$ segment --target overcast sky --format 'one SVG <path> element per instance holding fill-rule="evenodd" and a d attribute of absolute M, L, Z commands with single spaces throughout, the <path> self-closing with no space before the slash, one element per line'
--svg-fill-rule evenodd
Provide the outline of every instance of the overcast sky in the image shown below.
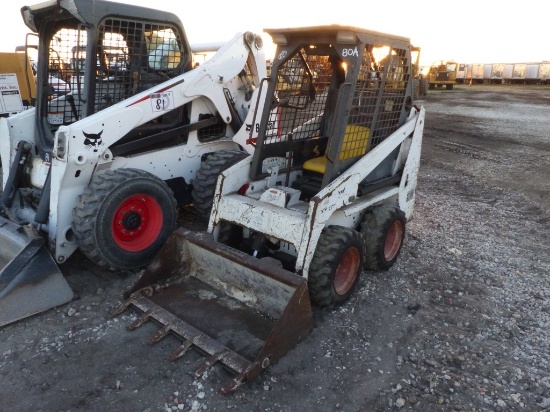
<path fill-rule="evenodd" d="M 492 63 L 537 62 L 550 60 L 550 47 L 548 43 L 548 13 L 550 6 L 545 0 L 528 0 L 512 3 L 483 0 L 444 1 L 440 0 L 410 1 L 401 0 L 385 1 L 362 1 L 359 8 L 356 1 L 312 2 L 301 0 L 283 0 L 267 2 L 261 0 L 235 2 L 224 0 L 118 0 L 120 2 L 164 9 L 177 14 L 182 21 L 191 43 L 220 42 L 229 40 L 238 32 L 249 30 L 261 32 L 263 28 L 269 28 L 333 24 L 350 25 L 411 38 L 412 45 L 421 46 L 421 65 L 429 65 L 437 60 L 453 59 L 461 63 Z M 3 2 L 0 23 L 2 34 L 0 41 L 0 51 L 13 51 L 17 45 L 24 44 L 27 27 L 23 24 L 20 12 L 22 6 L 35 4 L 42 1 L 10 0 Z"/>

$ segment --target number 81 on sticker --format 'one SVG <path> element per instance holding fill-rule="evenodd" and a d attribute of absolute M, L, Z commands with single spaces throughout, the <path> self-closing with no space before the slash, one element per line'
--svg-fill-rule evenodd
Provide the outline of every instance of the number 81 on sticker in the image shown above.
<path fill-rule="evenodd" d="M 170 110 L 174 108 L 173 97 L 173 92 L 164 92 L 162 93 L 154 93 L 150 94 L 150 98 L 153 112 L 159 112 L 166 111 Z"/>

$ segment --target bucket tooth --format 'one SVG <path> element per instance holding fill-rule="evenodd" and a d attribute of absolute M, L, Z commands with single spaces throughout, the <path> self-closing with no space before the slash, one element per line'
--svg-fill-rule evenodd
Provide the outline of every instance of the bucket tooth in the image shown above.
<path fill-rule="evenodd" d="M 219 394 L 224 395 L 234 391 L 239 387 L 245 383 L 248 375 L 252 375 L 258 367 L 257 363 L 254 363 L 245 371 L 239 374 L 234 378 L 229 381 L 225 386 L 221 387 L 218 391 Z"/>
<path fill-rule="evenodd" d="M 230 351 L 226 348 L 224 348 L 224 349 L 212 355 L 207 359 L 204 362 L 195 372 L 195 377 L 198 378 L 202 378 L 203 375 L 218 361 L 227 353 Z"/>
<path fill-rule="evenodd" d="M 154 335 L 149 339 L 148 344 L 151 345 L 157 343 L 169 334 L 171 329 L 170 326 L 165 326 L 162 328 Z"/>
<path fill-rule="evenodd" d="M 241 374 L 229 381 L 229 383 L 222 387 L 218 390 L 219 394 L 224 395 L 234 391 L 245 382 L 245 374 Z"/>
<path fill-rule="evenodd" d="M 184 356 L 189 350 L 192 346 L 193 345 L 193 341 L 192 340 L 188 340 L 183 343 L 171 354 L 170 359 L 171 361 L 175 361 L 180 358 Z"/>
<path fill-rule="evenodd" d="M 145 312 L 133 322 L 128 326 L 128 330 L 134 330 L 141 326 L 145 323 L 149 321 L 153 314 L 153 310 L 149 310 Z"/>
<path fill-rule="evenodd" d="M 129 308 L 127 307 L 131 304 L 131 300 L 127 300 L 118 305 L 118 307 L 110 314 L 110 318 L 114 318 L 121 315 L 123 313 Z"/>

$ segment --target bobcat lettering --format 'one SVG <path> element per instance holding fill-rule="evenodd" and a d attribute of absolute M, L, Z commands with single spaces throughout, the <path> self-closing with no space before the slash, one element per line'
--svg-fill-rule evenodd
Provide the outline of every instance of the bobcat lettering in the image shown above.
<path fill-rule="evenodd" d="M 103 129 L 102 131 L 96 134 L 92 133 L 87 133 L 83 132 L 83 133 L 85 137 L 84 143 L 87 147 L 88 149 L 93 148 L 93 152 L 97 152 L 99 147 L 102 143 L 101 133 L 102 135 L 103 131 Z"/>

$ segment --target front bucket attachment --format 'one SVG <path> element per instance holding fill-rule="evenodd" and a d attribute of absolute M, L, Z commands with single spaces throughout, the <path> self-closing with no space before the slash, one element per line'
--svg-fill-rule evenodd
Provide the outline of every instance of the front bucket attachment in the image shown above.
<path fill-rule="evenodd" d="M 61 273 L 53 259 L 45 247 L 45 240 L 36 233 L 32 227 L 18 225 L 0 216 L 0 327 L 68 302 L 73 299 L 73 292 Z"/>
<path fill-rule="evenodd" d="M 278 262 L 270 258 L 257 259 L 214 241 L 211 235 L 192 232 L 181 227 L 169 239 L 154 261 L 147 267 L 121 307 L 113 316 L 119 315 L 131 306 L 142 314 L 128 329 L 134 329 L 150 319 L 158 322 L 162 328 L 151 339 L 149 343 L 155 343 L 170 333 L 181 339 L 182 343 L 172 354 L 171 359 L 176 360 L 193 347 L 208 356 L 204 363 L 196 372 L 196 377 L 200 377 L 217 361 L 236 376 L 219 391 L 225 394 L 256 378 L 261 371 L 280 358 L 310 333 L 313 321 L 306 279 L 283 269 Z"/>

